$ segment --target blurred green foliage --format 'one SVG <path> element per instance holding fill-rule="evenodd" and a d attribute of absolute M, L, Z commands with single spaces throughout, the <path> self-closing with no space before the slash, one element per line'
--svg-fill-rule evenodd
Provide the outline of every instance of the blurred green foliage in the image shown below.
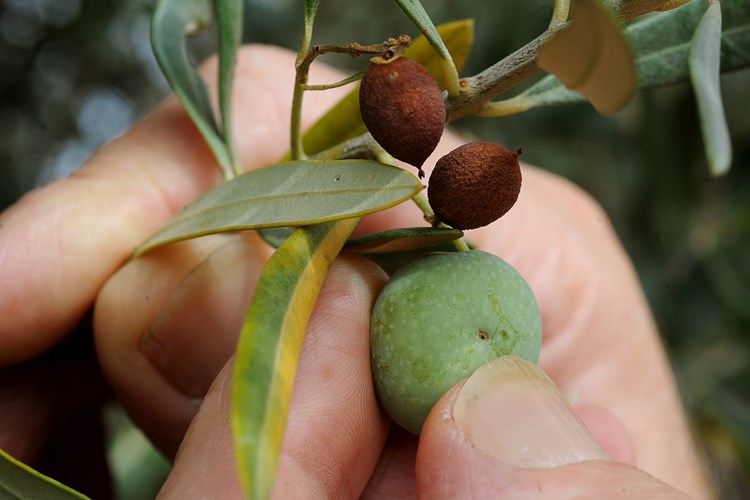
<path fill-rule="evenodd" d="M 524 160 L 562 175 L 591 193 L 605 208 L 638 271 L 675 368 L 686 406 L 723 488 L 723 498 L 743 498 L 750 489 L 750 185 L 750 70 L 724 75 L 722 85 L 734 152 L 732 171 L 725 177 L 711 180 L 708 175 L 694 98 L 687 84 L 641 93 L 626 109 L 612 117 L 601 117 L 588 105 L 534 110 L 520 115 L 493 119 L 468 118 L 455 125 L 468 135 L 524 149 Z M 31 188 L 73 171 L 94 149 L 121 132 L 165 97 L 169 91 L 151 53 L 148 31 L 152 2 L 145 0 L 1 0 L 0 5 L 0 207 L 6 207 Z M 436 23 L 469 17 L 477 19 L 475 45 L 464 75 L 474 74 L 535 37 L 547 26 L 553 1 L 473 0 L 431 0 L 424 4 Z M 318 11 L 314 43 L 376 42 L 401 33 L 417 34 L 395 3 L 323 0 Z M 244 40 L 297 48 L 302 32 L 302 0 L 247 0 Z M 195 56 L 199 61 L 213 50 L 209 36 L 196 41 Z M 362 68 L 363 62 L 340 57 L 324 59 L 345 69 Z"/>

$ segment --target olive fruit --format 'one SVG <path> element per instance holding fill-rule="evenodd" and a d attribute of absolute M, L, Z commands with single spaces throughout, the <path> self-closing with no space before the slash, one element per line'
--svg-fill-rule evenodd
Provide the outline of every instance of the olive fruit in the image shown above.
<path fill-rule="evenodd" d="M 421 167 L 436 147 L 441 137 L 445 124 L 446 113 L 441 90 L 436 82 L 426 69 L 414 61 L 403 56 L 397 56 L 391 59 L 374 58 L 368 67 L 362 80 L 359 92 L 360 108 L 363 121 L 374 139 L 391 155 L 418 168 L 420 177 L 424 176 Z"/>
<path fill-rule="evenodd" d="M 429 202 L 434 212 L 441 221 L 457 229 L 472 229 L 488 225 L 502 216 L 515 204 L 521 188 L 522 178 L 518 159 L 519 153 L 511 151 L 497 144 L 489 142 L 472 142 L 459 147 L 438 160 L 429 180 L 428 191 Z"/>
<path fill-rule="evenodd" d="M 487 361 L 503 355 L 514 355 L 536 363 L 540 352 L 542 335 L 541 318 L 535 298 L 527 283 L 515 269 L 497 256 L 478 250 L 460 252 L 434 253 L 422 257 L 398 270 L 385 285 L 375 303 L 371 318 L 371 364 L 376 392 L 383 408 L 397 424 L 418 435 L 432 406 L 449 388 Z"/>

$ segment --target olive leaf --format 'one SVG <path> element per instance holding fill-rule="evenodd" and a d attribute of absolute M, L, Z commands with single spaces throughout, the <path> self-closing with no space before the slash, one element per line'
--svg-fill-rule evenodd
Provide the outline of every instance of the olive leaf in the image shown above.
<path fill-rule="evenodd" d="M 637 88 L 635 64 L 628 43 L 617 25 L 616 16 L 597 0 L 573 0 L 570 7 L 570 25 L 559 33 L 540 49 L 537 60 L 537 66 L 553 74 L 567 87 L 584 95 L 599 112 L 606 114 L 613 113 L 621 109 L 633 96 Z"/>
<path fill-rule="evenodd" d="M 366 132 L 359 110 L 359 85 L 343 98 L 325 114 L 305 133 L 303 138 L 304 148 L 309 154 L 315 154 L 337 144 Z M 474 24 L 472 20 L 460 20 L 437 26 L 437 30 L 449 49 L 453 60 L 460 71 L 468 58 L 473 40 L 473 30 Z M 447 77 L 438 55 L 423 35 L 414 39 L 411 46 L 405 50 L 404 55 L 423 65 L 437 81 L 441 89 L 445 89 Z"/>
<path fill-rule="evenodd" d="M 586 97 L 581 94 L 566 87 L 553 75 L 547 75 L 536 83 L 521 93 L 511 98 L 492 103 L 498 108 L 502 106 L 502 113 L 496 111 L 492 116 L 499 116 L 503 114 L 513 114 L 523 112 L 537 107 L 554 106 L 581 103 L 587 101 Z"/>
<path fill-rule="evenodd" d="M 465 65 L 474 41 L 474 19 L 464 19 L 442 24 L 436 27 L 438 33 L 448 50 L 457 70 L 460 71 Z M 435 52 L 427 39 L 422 35 L 413 40 L 412 45 L 404 51 L 405 56 L 418 62 L 427 69 L 436 81 L 441 90 L 446 90 L 450 76 L 442 62 L 441 57 Z"/>
<path fill-rule="evenodd" d="M 231 118 L 232 86 L 237 54 L 242 38 L 243 0 L 214 0 L 218 31 L 219 76 L 218 81 L 218 94 L 222 128 L 221 134 L 232 170 L 233 176 L 243 172 L 234 148 L 232 137 Z"/>
<path fill-rule="evenodd" d="M 9 455 L 0 448 L 0 498 L 11 500 L 84 500 L 88 497 L 40 473 Z"/>
<path fill-rule="evenodd" d="M 387 253 L 421 249 L 437 246 L 447 242 L 451 242 L 462 237 L 464 233 L 460 230 L 454 229 L 424 227 L 415 227 L 411 228 L 399 228 L 350 238 L 343 247 L 346 251 L 376 253 Z M 266 243 L 277 249 L 293 232 L 295 228 L 285 227 L 279 228 L 268 228 L 259 230 L 260 235 Z"/>
<path fill-rule="evenodd" d="M 689 53 L 697 27 L 707 8 L 705 0 L 693 0 L 689 4 L 665 13 L 652 16 L 635 23 L 628 27 L 625 32 L 630 40 L 637 57 L 637 67 L 640 89 L 651 88 L 686 81 L 690 78 Z M 730 71 L 750 66 L 750 53 L 747 49 L 750 44 L 750 3 L 745 0 L 723 0 L 721 4 L 722 17 L 721 38 L 721 48 L 720 67 L 722 72 Z"/>
<path fill-rule="evenodd" d="M 263 228 L 258 230 L 259 235 L 266 243 L 274 248 L 277 248 L 294 232 L 295 228 L 291 227 L 276 227 L 272 228 Z"/>
<path fill-rule="evenodd" d="M 399 228 L 365 235 L 349 239 L 344 246 L 346 250 L 358 252 L 379 253 L 399 252 L 432 247 L 461 238 L 463 234 L 462 230 L 425 227 L 415 227 L 411 228 Z"/>
<path fill-rule="evenodd" d="M 286 425 L 294 380 L 305 332 L 320 289 L 331 264 L 359 219 L 347 219 L 340 221 L 297 229 L 274 253 L 262 271 L 252 302 L 245 319 L 234 363 L 232 390 L 231 418 L 239 477 L 247 498 L 268 499 L 272 488 Z"/>
<path fill-rule="evenodd" d="M 204 235 L 230 231 L 276 227 L 309 225 L 360 216 L 388 208 L 413 197 L 424 187 L 415 176 L 400 168 L 368 160 L 345 160 L 315 161 L 309 160 L 280 163 L 245 173 L 219 185 L 183 209 L 135 252 L 135 257 L 161 245 Z"/>
<path fill-rule="evenodd" d="M 635 55 L 639 90 L 647 89 L 687 81 L 689 77 L 688 54 L 697 25 L 706 9 L 705 0 L 694 0 L 683 7 L 636 21 L 625 29 L 624 33 L 631 45 Z M 743 0 L 723 0 L 721 4 L 722 18 L 721 72 L 726 72 L 750 66 L 750 51 L 746 50 L 750 43 L 750 2 Z M 579 93 L 568 89 L 553 75 L 548 75 L 517 96 L 505 101 L 505 106 L 515 112 L 524 111 L 535 107 L 570 104 L 583 102 L 587 99 Z"/>
<path fill-rule="evenodd" d="M 167 81 L 209 146 L 225 176 L 229 178 L 235 174 L 230 149 L 223 137 L 215 118 L 206 86 L 196 71 L 188 52 L 186 38 L 207 29 L 213 17 L 213 9 L 209 0 L 159 0 L 152 16 L 151 37 L 153 51 Z"/>
<path fill-rule="evenodd" d="M 385 231 L 349 239 L 345 246 L 345 250 L 357 252 L 375 263 L 390 275 L 405 265 L 429 253 L 458 251 L 455 241 L 463 236 L 463 232 L 456 229 L 419 227 L 415 228 L 403 228 Z"/>
<path fill-rule="evenodd" d="M 750 30 L 750 2 L 743 0 L 725 0 L 721 1 L 722 23 L 721 72 L 736 70 L 750 66 Z"/>
<path fill-rule="evenodd" d="M 305 0 L 305 10 L 304 14 L 305 24 L 311 24 L 317 12 L 319 6 L 320 0 Z"/>
<path fill-rule="evenodd" d="M 707 157 L 711 173 L 717 176 L 726 173 L 729 169 L 732 159 L 732 148 L 721 97 L 721 92 L 719 79 L 720 71 L 721 27 L 722 23 L 721 5 L 717 0 L 709 6 L 698 25 L 689 54 L 689 65 L 691 78 L 696 97 Z"/>
<path fill-rule="evenodd" d="M 403 10 L 438 53 L 446 75 L 446 79 L 447 89 L 450 95 L 458 95 L 458 71 L 449 51 L 432 21 L 419 0 L 395 0 L 398 5 Z"/>

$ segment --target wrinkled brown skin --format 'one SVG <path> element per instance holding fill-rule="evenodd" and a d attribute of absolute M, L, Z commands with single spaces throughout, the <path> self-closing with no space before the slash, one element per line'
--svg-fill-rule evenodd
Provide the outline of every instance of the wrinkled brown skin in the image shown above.
<path fill-rule="evenodd" d="M 428 193 L 429 202 L 435 213 L 441 221 L 455 228 L 462 229 L 474 229 L 488 225 L 501 217 L 510 210 L 518 198 L 522 182 L 522 177 L 517 153 L 491 142 L 474 142 L 459 147 L 438 160 L 429 180 Z"/>
<path fill-rule="evenodd" d="M 381 59 L 375 59 L 368 68 L 362 80 L 359 96 L 361 114 L 365 124 L 375 140 L 393 157 L 417 167 L 422 178 L 423 173 L 421 167 L 436 147 L 441 137 L 445 124 L 445 106 L 440 88 L 426 69 L 412 60 L 402 57 L 385 62 Z"/>

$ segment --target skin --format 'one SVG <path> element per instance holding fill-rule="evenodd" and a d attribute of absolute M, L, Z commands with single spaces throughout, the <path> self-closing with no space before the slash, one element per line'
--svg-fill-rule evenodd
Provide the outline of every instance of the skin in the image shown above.
<path fill-rule="evenodd" d="M 468 234 L 472 242 L 510 262 L 527 279 L 541 307 L 545 338 L 540 363 L 612 460 L 590 460 L 549 468 L 518 468 L 494 459 L 473 446 L 457 422 L 453 407 L 463 382 L 443 397 L 431 414 L 420 440 L 393 427 L 378 406 L 370 380 L 368 315 L 386 275 L 365 259 L 347 255 L 336 260 L 317 304 L 304 342 L 274 494 L 279 498 L 361 497 L 376 498 L 446 497 L 444 491 L 500 498 L 541 497 L 535 488 L 603 498 L 624 483 L 635 497 L 683 498 L 678 490 L 699 498 L 711 496 L 653 320 L 634 271 L 602 210 L 590 197 L 565 180 L 525 165 L 523 187 L 517 205 L 499 222 Z M 220 181 L 209 152 L 177 102 L 173 98 L 100 151 L 77 173 L 26 195 L 0 216 L 0 366 L 4 366 L 0 395 L 18 394 L 0 414 L 0 446 L 14 449 L 19 459 L 33 461 L 57 409 L 40 391 L 27 392 L 28 378 L 7 376 L 44 359 L 43 353 L 64 338 L 93 306 L 97 354 L 104 376 L 134 420 L 167 456 L 177 456 L 174 468 L 162 492 L 162 498 L 189 498 L 220 493 L 222 498 L 241 498 L 233 461 L 228 416 L 232 354 L 242 316 L 268 250 L 249 234 L 212 237 L 165 247 L 126 264 L 129 253 L 180 208 Z M 240 53 L 235 96 L 236 143 L 243 165 L 250 169 L 277 161 L 287 150 L 294 54 L 277 48 L 255 46 Z M 416 207 L 405 204 L 364 219 L 358 232 L 424 224 Z M 345 90 L 310 93 L 305 103 L 304 125 L 309 125 L 340 97 Z M 102 378 L 95 373 L 67 386 L 64 375 L 50 393 L 102 386 Z M 463 142 L 448 132 L 427 165 Z M 313 66 L 311 81 L 335 81 L 340 75 L 325 66 Z M 215 61 L 202 68 L 209 79 L 215 74 Z M 11 430 L 5 425 L 11 416 L 19 423 Z"/>

